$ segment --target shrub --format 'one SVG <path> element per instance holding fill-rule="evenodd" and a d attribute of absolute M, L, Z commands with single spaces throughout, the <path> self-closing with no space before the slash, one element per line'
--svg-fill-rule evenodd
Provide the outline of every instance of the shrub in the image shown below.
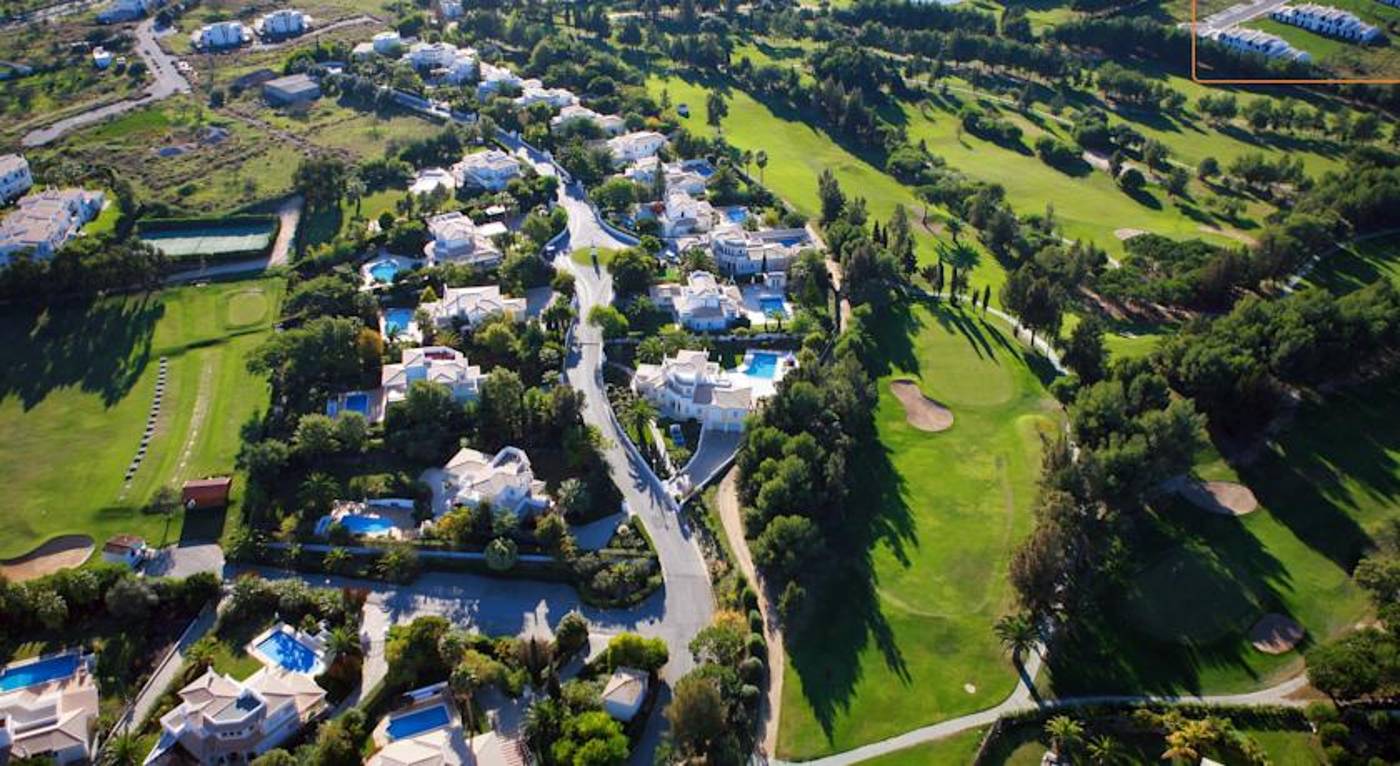
<path fill-rule="evenodd" d="M 588 639 L 589 627 L 585 618 L 578 611 L 571 611 L 562 618 L 555 631 L 555 639 L 560 657 L 571 655 L 585 645 Z"/>
<path fill-rule="evenodd" d="M 765 657 L 767 647 L 765 638 L 761 633 L 755 632 L 749 634 L 746 638 L 746 648 L 750 656 L 757 657 Z"/>
<path fill-rule="evenodd" d="M 755 683 L 762 679 L 765 667 L 764 661 L 756 657 L 749 657 L 740 662 L 739 667 L 739 674 L 746 682 Z"/>
<path fill-rule="evenodd" d="M 498 537 L 490 542 L 486 547 L 485 554 L 487 566 L 494 571 L 506 571 L 514 567 L 518 558 L 518 549 L 515 541 L 505 537 Z"/>
<path fill-rule="evenodd" d="M 650 672 L 655 672 L 669 660 L 669 651 L 664 641 L 658 638 L 646 638 L 634 633 L 623 633 L 611 638 L 605 656 L 608 667 L 612 669 L 623 666 L 638 668 Z"/>

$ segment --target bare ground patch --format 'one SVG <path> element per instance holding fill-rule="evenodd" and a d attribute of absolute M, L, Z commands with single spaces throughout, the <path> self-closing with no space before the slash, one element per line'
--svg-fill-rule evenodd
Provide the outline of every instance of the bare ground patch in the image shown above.
<path fill-rule="evenodd" d="M 66 568 L 81 566 L 91 555 L 94 549 L 93 539 L 86 535 L 63 535 L 46 541 L 28 553 L 15 558 L 0 562 L 0 574 L 11 581 L 17 582 L 39 578 Z"/>
<path fill-rule="evenodd" d="M 1200 482 L 1193 479 L 1185 479 L 1178 484 L 1177 491 L 1189 502 L 1206 511 L 1223 515 L 1242 516 L 1257 510 L 1258 502 L 1253 492 L 1246 486 L 1235 482 L 1215 481 Z"/>
<path fill-rule="evenodd" d="M 945 406 L 923 394 L 914 382 L 906 380 L 894 380 L 889 384 L 891 391 L 905 409 L 907 422 L 916 429 L 932 432 L 941 432 L 952 427 L 954 419 L 952 411 Z"/>
<path fill-rule="evenodd" d="M 1146 231 L 1134 228 L 1119 228 L 1114 231 L 1114 234 L 1121 242 L 1147 233 Z"/>
<path fill-rule="evenodd" d="M 1281 614 L 1271 613 L 1265 615 L 1250 629 L 1249 638 L 1254 648 L 1265 653 L 1275 655 L 1287 653 L 1295 648 L 1305 635 L 1305 630 L 1295 621 Z"/>

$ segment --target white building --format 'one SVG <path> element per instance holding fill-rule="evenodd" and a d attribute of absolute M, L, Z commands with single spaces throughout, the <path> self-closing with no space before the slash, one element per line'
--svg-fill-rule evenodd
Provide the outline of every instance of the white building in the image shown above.
<path fill-rule="evenodd" d="M 444 21 L 451 21 L 460 18 L 463 14 L 463 5 L 461 0 L 439 0 L 437 5 L 440 18 Z"/>
<path fill-rule="evenodd" d="M 451 65 L 458 55 L 458 50 L 456 46 L 445 42 L 417 42 L 412 45 L 405 57 L 413 67 L 422 70 L 428 70 L 445 68 Z"/>
<path fill-rule="evenodd" d="M 680 191 L 693 196 L 698 196 L 705 192 L 707 184 L 706 177 L 682 162 L 662 163 L 657 156 L 640 159 L 628 166 L 623 175 L 636 183 L 648 185 L 653 184 L 658 171 L 665 173 L 665 187 L 667 191 Z"/>
<path fill-rule="evenodd" d="M 477 227 L 467 216 L 455 211 L 428 219 L 428 228 L 434 239 L 425 246 L 425 254 L 430 264 L 450 261 L 485 267 L 496 265 L 502 260 L 502 253 L 490 239 L 491 232 L 501 229 L 501 225 Z"/>
<path fill-rule="evenodd" d="M 479 101 L 485 102 L 499 93 L 504 89 L 517 90 L 523 89 L 524 80 L 507 68 L 491 64 L 483 61 L 480 65 L 479 81 L 476 94 Z"/>
<path fill-rule="evenodd" d="M 699 331 L 717 331 L 726 329 L 744 314 L 743 297 L 738 288 L 732 285 L 722 285 L 710 272 L 696 271 L 689 274 L 685 285 L 671 283 L 656 285 L 650 289 L 650 297 L 657 307 L 673 311 L 678 323 L 689 329 Z"/>
<path fill-rule="evenodd" d="M 459 186 L 475 186 L 491 191 L 499 191 L 504 189 L 510 180 L 521 176 L 522 172 L 520 164 L 513 156 L 497 149 L 465 155 L 461 161 L 453 165 L 451 170 Z"/>
<path fill-rule="evenodd" d="M 1284 6 L 1270 13 L 1270 17 L 1280 22 L 1300 27 L 1315 33 L 1352 42 L 1365 44 L 1377 41 L 1381 38 L 1381 31 L 1373 26 L 1364 22 L 1354 14 L 1337 8 L 1310 3 L 1295 6 Z"/>
<path fill-rule="evenodd" d="M 457 184 L 455 176 L 449 170 L 434 167 L 418 171 L 409 187 L 409 193 L 415 195 L 430 194 L 440 187 L 445 188 L 450 196 L 455 191 Z"/>
<path fill-rule="evenodd" d="M 25 157 L 17 154 L 0 155 L 0 204 L 6 203 L 22 195 L 32 187 L 33 183 L 30 167 Z"/>
<path fill-rule="evenodd" d="M 160 718 L 161 735 L 144 764 L 174 764 L 192 761 L 203 764 L 226 764 L 246 762 L 286 741 L 325 708 L 325 693 L 309 675 L 265 667 L 243 682 L 210 669 L 179 691 L 180 704 Z"/>
<path fill-rule="evenodd" d="M 711 252 L 721 273 L 732 276 L 746 276 L 787 271 L 804 245 L 810 240 L 804 229 L 771 230 L 752 232 L 737 224 L 727 224 L 715 229 L 710 235 Z"/>
<path fill-rule="evenodd" d="M 511 298 L 502 295 L 497 285 L 488 285 L 479 287 L 447 288 L 439 301 L 420 304 L 420 308 L 428 314 L 439 327 L 462 323 L 474 327 L 491 317 L 503 314 L 511 316 L 515 321 L 523 321 L 527 311 L 527 300 L 523 298 Z"/>
<path fill-rule="evenodd" d="M 14 254 L 30 250 L 35 258 L 49 258 L 71 239 L 77 236 L 82 226 L 95 217 L 102 209 L 103 193 L 76 189 L 61 190 L 48 190 L 22 197 L 17 204 L 17 208 L 0 222 L 0 265 L 5 265 Z"/>
<path fill-rule="evenodd" d="M 113 23 L 135 19 L 145 15 L 157 7 L 157 0 L 113 0 L 99 12 L 97 18 L 100 23 Z"/>
<path fill-rule="evenodd" d="M 239 21 L 232 20 L 219 22 L 201 27 L 191 33 L 191 43 L 196 49 L 215 50 L 236 48 L 252 42 L 254 34 L 251 29 Z"/>
<path fill-rule="evenodd" d="M 285 38 L 298 36 L 303 34 L 311 28 L 311 18 L 301 11 L 292 9 L 279 9 L 263 16 L 255 23 L 255 27 L 260 35 L 273 38 Z"/>
<path fill-rule="evenodd" d="M 658 365 L 640 364 L 632 379 L 632 389 L 653 404 L 666 418 L 698 420 L 703 427 L 732 431 L 742 429 L 744 418 L 775 392 L 777 385 L 796 364 L 796 358 L 791 352 L 776 352 L 749 349 L 746 353 L 742 367 L 723 371 L 716 362 L 709 362 L 707 351 L 681 350 Z"/>
<path fill-rule="evenodd" d="M 515 99 L 515 103 L 518 108 L 526 108 L 537 103 L 546 103 L 556 109 L 577 105 L 579 100 L 574 93 L 564 88 L 547 88 L 538 80 L 532 79 L 523 81 L 521 95 Z"/>
<path fill-rule="evenodd" d="M 551 130 L 555 132 L 561 131 L 570 125 L 579 122 L 589 122 L 595 125 L 602 134 L 609 136 L 616 136 L 626 130 L 626 124 L 624 119 L 617 115 L 604 115 L 586 107 L 575 104 L 571 104 L 562 107 L 557 115 L 551 119 Z"/>
<path fill-rule="evenodd" d="M 690 234 L 699 234 L 708 232 L 717 224 L 719 216 L 711 204 L 704 199 L 697 199 L 682 189 L 668 189 L 664 205 L 656 205 L 644 206 L 642 212 L 644 217 L 648 212 L 659 222 L 663 237 L 672 238 Z"/>
<path fill-rule="evenodd" d="M 484 377 L 480 367 L 470 365 L 464 354 L 450 347 L 439 346 L 405 349 L 402 354 L 401 363 L 384 365 L 381 373 L 381 385 L 386 403 L 403 401 L 411 384 L 420 380 L 448 386 L 457 401 L 473 401 L 479 397 L 481 381 Z"/>
<path fill-rule="evenodd" d="M 479 66 L 478 57 L 475 49 L 467 49 L 459 49 L 450 64 L 446 66 L 442 76 L 443 81 L 452 85 L 462 85 L 477 79 Z"/>
<path fill-rule="evenodd" d="M 655 156 L 668 142 L 667 138 L 658 132 L 650 131 L 640 131 L 617 136 L 608 140 L 606 145 L 616 164 L 621 165 L 627 165 L 643 158 Z"/>
<path fill-rule="evenodd" d="M 1234 27 L 1211 34 L 1211 38 L 1221 45 L 1240 52 L 1256 54 L 1270 58 L 1283 58 L 1306 63 L 1312 59 L 1309 54 L 1293 47 L 1281 38 L 1263 31 L 1239 27 Z"/>
<path fill-rule="evenodd" d="M 603 708 L 611 717 L 624 724 L 631 722 L 639 712 L 645 700 L 649 686 L 649 679 L 646 673 L 638 669 L 627 667 L 619 667 L 609 678 L 601 694 Z"/>
<path fill-rule="evenodd" d="M 99 710 L 98 690 L 86 659 L 74 652 L 25 660 L 5 666 L 3 671 L 6 676 L 32 671 L 37 667 L 52 669 L 54 673 L 40 673 L 40 680 L 0 693 L 0 762 L 49 757 L 59 764 L 89 761 Z"/>
<path fill-rule="evenodd" d="M 519 448 L 507 446 L 491 457 L 470 448 L 462 448 L 447 464 L 445 486 L 453 504 L 474 508 L 485 502 L 496 510 L 510 511 L 522 519 L 547 509 L 551 503 L 544 494 L 545 482 L 535 479 L 528 455 Z"/>
<path fill-rule="evenodd" d="M 374 52 L 384 56 L 396 56 L 403 46 L 403 41 L 399 34 L 395 31 L 384 31 L 375 34 L 371 39 L 372 48 Z"/>
<path fill-rule="evenodd" d="M 91 53 L 94 66 L 100 70 L 104 70 L 108 68 L 115 58 L 112 53 L 101 46 L 95 46 Z"/>

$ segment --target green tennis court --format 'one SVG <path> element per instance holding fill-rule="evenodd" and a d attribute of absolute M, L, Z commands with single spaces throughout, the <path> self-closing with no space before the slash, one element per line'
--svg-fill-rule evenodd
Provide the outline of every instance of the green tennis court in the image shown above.
<path fill-rule="evenodd" d="M 200 228 L 186 228 L 141 233 L 141 239 L 159 249 L 171 258 L 217 255 L 228 253 L 253 252 L 265 249 L 270 243 L 275 228 L 273 223 L 214 225 Z"/>

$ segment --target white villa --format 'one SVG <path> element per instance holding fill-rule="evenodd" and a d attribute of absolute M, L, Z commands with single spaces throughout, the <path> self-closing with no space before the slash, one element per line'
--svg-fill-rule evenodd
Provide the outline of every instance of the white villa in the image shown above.
<path fill-rule="evenodd" d="M 399 34 L 394 31 L 385 31 L 374 34 L 371 41 L 372 50 L 380 55 L 389 56 L 395 55 L 403 46 L 403 42 Z"/>
<path fill-rule="evenodd" d="M 463 14 L 463 5 L 461 0 L 440 0 L 437 4 L 438 11 L 442 20 L 449 21 L 460 18 Z"/>
<path fill-rule="evenodd" d="M 4 668 L 4 673 L 23 672 L 24 666 L 45 665 L 56 667 L 58 672 L 48 679 L 13 688 L 0 694 L 0 763 L 47 756 L 59 764 L 89 761 L 99 710 L 99 696 L 95 680 L 91 673 L 88 660 L 76 654 L 70 653 L 37 658 L 13 663 Z"/>
<path fill-rule="evenodd" d="M 645 700 L 649 687 L 649 679 L 646 673 L 638 669 L 627 667 L 619 667 L 609 678 L 601 694 L 603 708 L 611 717 L 624 724 L 631 722 L 638 714 Z"/>
<path fill-rule="evenodd" d="M 439 72 L 443 81 L 449 84 L 458 85 L 474 80 L 477 76 L 479 64 L 477 51 L 472 48 L 458 48 L 450 43 L 440 42 L 433 43 L 419 42 L 412 45 L 405 57 L 415 69 Z"/>
<path fill-rule="evenodd" d="M 621 134 L 626 128 L 625 120 L 617 115 L 604 115 L 586 107 L 575 104 L 569 104 L 562 107 L 557 115 L 551 119 L 551 130 L 557 132 L 576 122 L 589 122 L 595 125 L 604 135 L 613 136 Z"/>
<path fill-rule="evenodd" d="M 368 766 L 485 766 L 490 762 L 474 757 L 472 746 L 465 740 L 457 708 L 446 683 L 442 682 L 406 693 L 408 704 L 387 715 L 375 728 L 372 737 L 379 749 L 365 761 Z"/>
<path fill-rule="evenodd" d="M 500 262 L 503 254 L 490 239 L 491 233 L 500 227 L 478 227 L 467 216 L 455 211 L 428 219 L 428 228 L 434 239 L 425 246 L 425 254 L 430 264 L 450 261 L 490 267 Z"/>
<path fill-rule="evenodd" d="M 247 762 L 284 742 L 325 709 L 325 693 L 309 675 L 265 667 L 244 681 L 216 673 L 212 668 L 178 692 L 182 702 L 161 718 L 161 737 L 144 762 L 148 765 L 185 763 L 192 760 L 203 765 Z"/>
<path fill-rule="evenodd" d="M 701 195 L 707 190 L 707 177 L 690 167 L 690 163 L 684 162 L 662 163 L 657 156 L 640 159 L 633 163 L 622 174 L 632 182 L 649 185 L 654 182 L 656 173 L 660 170 L 665 173 L 665 187 L 667 191 L 680 191 L 693 196 Z"/>
<path fill-rule="evenodd" d="M 138 18 L 147 14 L 157 6 L 157 0 L 114 0 L 99 12 L 97 18 L 100 23 L 114 23 Z"/>
<path fill-rule="evenodd" d="M 800 229 L 749 231 L 739 224 L 726 224 L 711 231 L 710 242 L 712 254 L 721 273 L 732 276 L 746 276 L 776 272 L 786 272 L 809 239 L 806 230 Z"/>
<path fill-rule="evenodd" d="M 303 34 L 311 28 L 312 18 L 301 11 L 292 9 L 280 9 L 264 15 L 255 22 L 255 28 L 259 34 L 266 37 L 279 38 L 295 37 Z"/>
<path fill-rule="evenodd" d="M 1302 28 L 1315 33 L 1352 42 L 1364 44 L 1374 42 L 1380 39 L 1382 35 L 1381 31 L 1373 26 L 1364 22 L 1354 14 L 1337 8 L 1310 3 L 1295 6 L 1284 6 L 1269 13 L 1272 19 Z"/>
<path fill-rule="evenodd" d="M 198 49 L 214 50 L 235 48 L 253 42 L 253 30 L 237 20 L 219 22 L 203 26 L 192 32 L 190 37 L 192 46 Z"/>
<path fill-rule="evenodd" d="M 98 215 L 103 205 L 103 193 L 78 189 L 60 190 L 48 190 L 22 197 L 17 204 L 17 209 L 0 221 L 0 266 L 6 264 L 14 254 L 24 251 L 31 251 L 35 258 L 49 258 L 66 243 L 77 236 L 83 225 Z"/>
<path fill-rule="evenodd" d="M 660 133 L 652 131 L 641 131 L 620 135 L 610 139 L 606 143 L 607 148 L 612 155 L 616 164 L 621 165 L 628 165 L 643 158 L 655 156 L 668 142 L 667 138 Z"/>
<path fill-rule="evenodd" d="M 480 65 L 480 80 L 477 87 L 477 99 L 483 102 L 493 97 L 504 88 L 523 89 L 524 81 L 517 75 L 507 68 L 491 64 L 483 61 Z"/>
<path fill-rule="evenodd" d="M 563 88 L 547 88 L 537 79 L 524 80 L 522 87 L 522 94 L 515 99 L 514 103 L 519 108 L 526 108 L 537 103 L 546 103 L 556 109 L 578 105 L 578 98 L 573 92 Z"/>
<path fill-rule="evenodd" d="M 29 164 L 24 156 L 16 154 L 0 155 L 0 204 L 5 203 L 22 195 L 32 187 L 33 181 Z"/>
<path fill-rule="evenodd" d="M 457 185 L 455 176 L 449 171 L 442 168 L 433 167 L 418 171 L 409 187 L 409 193 L 415 195 L 430 194 L 439 187 L 445 187 L 450 195 L 455 190 Z"/>
<path fill-rule="evenodd" d="M 708 353 L 700 350 L 680 350 L 675 356 L 664 358 L 661 364 L 639 364 L 632 379 L 632 389 L 655 406 L 666 418 L 698 420 L 703 427 L 729 431 L 741 430 L 746 416 L 758 407 L 762 400 L 775 393 L 775 386 L 796 363 L 795 356 L 786 352 L 747 351 L 743 368 L 727 371 L 708 359 Z"/>
<path fill-rule="evenodd" d="M 519 162 L 511 155 L 496 149 L 469 154 L 452 166 L 451 171 L 457 180 L 459 186 L 477 186 L 492 192 L 503 190 L 511 180 L 520 176 L 522 171 Z"/>
<path fill-rule="evenodd" d="M 650 298 L 660 308 L 672 310 L 679 324 L 688 329 L 699 331 L 713 331 L 724 330 L 740 317 L 745 315 L 742 295 L 738 288 L 732 285 L 722 285 L 710 272 L 696 271 L 689 274 L 685 284 L 668 283 L 656 285 L 650 289 Z"/>
<path fill-rule="evenodd" d="M 400 364 L 385 364 L 381 373 L 381 385 L 386 403 L 401 401 L 406 397 L 410 384 L 417 381 L 428 381 L 446 385 L 458 401 L 470 401 L 478 398 L 483 375 L 480 367 L 470 365 L 464 354 L 450 347 L 438 346 L 404 349 Z"/>
<path fill-rule="evenodd" d="M 448 326 L 460 322 L 474 327 L 492 316 L 507 314 L 517 321 L 524 321 L 527 309 L 527 300 L 523 298 L 511 298 L 502 295 L 497 284 L 476 287 L 446 288 L 440 301 L 421 304 L 420 308 L 428 314 L 438 326 Z"/>
<path fill-rule="evenodd" d="M 475 508 L 485 501 L 494 509 L 512 512 L 522 519 L 549 508 L 550 500 L 544 495 L 545 483 L 535 478 L 528 456 L 518 447 L 506 446 L 490 457 L 474 449 L 464 448 L 454 455 L 445 467 L 445 486 L 452 504 Z"/>
<path fill-rule="evenodd" d="M 644 203 L 638 207 L 638 218 L 653 218 L 659 223 L 663 237 L 672 238 L 693 234 L 702 234 L 710 231 L 718 223 L 719 215 L 707 200 L 697 199 L 682 189 L 668 189 L 664 203 Z"/>
<path fill-rule="evenodd" d="M 1234 27 L 1216 32 L 1209 36 L 1225 47 L 1241 52 L 1252 53 L 1271 58 L 1284 58 L 1306 63 L 1312 59 L 1309 54 L 1293 47 L 1281 38 L 1263 31 L 1239 27 Z"/>
<path fill-rule="evenodd" d="M 104 562 L 124 565 L 133 568 L 145 557 L 148 551 L 147 545 L 144 539 L 133 535 L 122 534 L 111 537 L 104 543 L 101 556 Z"/>

